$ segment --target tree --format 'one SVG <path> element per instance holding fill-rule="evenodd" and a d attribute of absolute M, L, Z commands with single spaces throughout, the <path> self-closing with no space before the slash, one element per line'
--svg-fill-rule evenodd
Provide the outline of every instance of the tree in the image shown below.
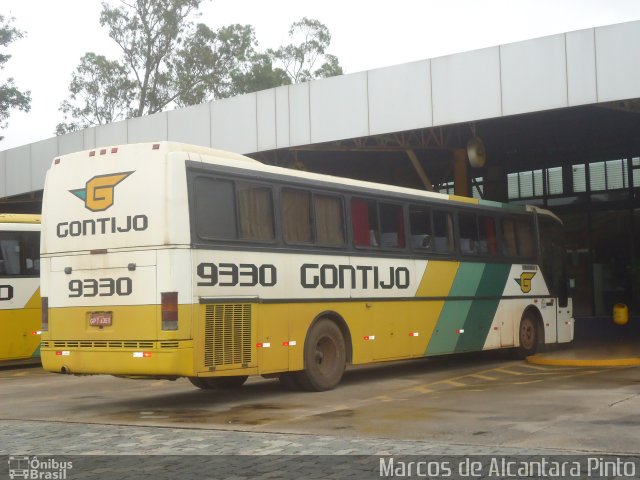
<path fill-rule="evenodd" d="M 204 0 L 121 0 L 118 8 L 103 2 L 99 24 L 108 29 L 109 35 L 120 48 L 122 55 L 119 60 L 108 60 L 103 56 L 92 53 L 85 54 L 72 76 L 69 99 L 62 102 L 60 109 L 65 117 L 65 122 L 57 126 L 56 133 L 60 134 L 91 126 L 162 111 L 170 106 L 186 106 L 202 103 L 212 98 L 221 98 L 316 78 L 341 74 L 342 70 L 336 57 L 325 52 L 330 42 L 331 36 L 326 26 L 317 21 L 305 18 L 293 24 L 289 33 L 293 43 L 276 50 L 259 51 L 253 26 L 236 24 L 222 27 L 215 31 L 202 23 L 195 25 L 189 20 Z M 322 61 L 322 65 L 314 71 L 315 65 Z"/>
<path fill-rule="evenodd" d="M 308 81 L 312 79 L 339 75 L 343 73 L 337 57 L 326 53 L 331 41 L 331 35 L 328 28 L 317 20 L 304 17 L 299 21 L 294 22 L 290 28 L 289 33 L 290 43 L 270 52 L 273 58 L 282 65 L 284 70 L 293 83 Z M 318 69 L 314 70 L 315 65 L 324 58 L 324 62 Z"/>
<path fill-rule="evenodd" d="M 196 34 L 187 41 L 182 49 L 178 52 L 175 77 L 180 93 L 175 99 L 176 104 L 180 106 L 192 105 L 204 102 L 212 96 L 216 98 L 225 98 L 239 93 L 234 83 L 247 71 L 251 71 L 254 60 L 258 54 L 256 52 L 257 43 L 253 27 L 246 25 L 235 24 L 223 27 L 214 32 L 201 23 L 197 28 Z"/>
<path fill-rule="evenodd" d="M 56 130 L 58 134 L 130 117 L 136 117 L 161 111 L 171 105 L 186 106 L 204 102 L 212 96 L 220 98 L 235 94 L 232 78 L 240 78 L 242 73 L 250 70 L 257 43 L 253 28 L 247 25 L 231 25 L 214 31 L 202 23 L 195 26 L 189 19 L 204 0 L 121 0 L 121 6 L 116 8 L 103 2 L 100 23 L 108 29 L 109 35 L 123 51 L 120 60 L 109 60 L 96 54 L 86 54 L 74 72 L 70 86 L 70 98 L 62 103 L 60 110 L 65 114 L 66 123 L 59 124 Z"/>
<path fill-rule="evenodd" d="M 66 119 L 72 119 L 67 123 L 60 123 L 56 128 L 57 135 L 66 133 L 90 126 L 109 123 L 125 118 L 129 115 L 131 106 L 134 99 L 135 83 L 128 78 L 127 69 L 117 61 L 110 61 L 103 56 L 92 53 L 88 53 L 83 56 L 79 65 L 73 75 L 69 88 L 71 94 L 69 100 L 64 100 L 60 108 Z"/>
<path fill-rule="evenodd" d="M 267 53 L 257 53 L 251 57 L 248 69 L 234 72 L 231 76 L 231 83 L 229 91 L 230 96 L 238 95 L 276 87 L 291 84 L 291 80 L 285 71 L 281 68 L 274 68 L 272 57 Z"/>
<path fill-rule="evenodd" d="M 122 61 L 134 76 L 137 89 L 137 102 L 132 115 L 137 117 L 159 112 L 181 93 L 175 91 L 175 68 L 176 62 L 175 53 L 179 47 L 192 32 L 192 26 L 188 19 L 189 15 L 200 6 L 203 0 L 132 0 L 126 1 L 122 0 L 123 7 L 114 8 L 103 1 L 100 24 L 108 28 L 109 36 L 115 41 L 122 51 L 123 55 Z"/>
<path fill-rule="evenodd" d="M 159 112 L 193 86 L 176 80 L 176 69 L 180 62 L 178 55 L 184 51 L 183 44 L 196 41 L 190 37 L 203 34 L 200 29 L 194 29 L 189 17 L 199 7 L 203 0 L 122 0 L 119 7 L 114 7 L 103 1 L 100 19 L 101 26 L 106 27 L 110 36 L 120 48 L 122 54 L 119 60 L 108 60 L 103 56 L 92 53 L 85 54 L 73 74 L 69 88 L 70 97 L 61 104 L 60 110 L 64 113 L 66 122 L 57 126 L 56 133 L 60 134 L 94 125 L 107 123 L 126 118 Z"/>
<path fill-rule="evenodd" d="M 10 114 L 10 110 L 15 109 L 26 112 L 30 111 L 30 106 L 31 100 L 30 91 L 21 91 L 15 86 L 13 78 L 9 78 L 2 84 L 0 84 L 0 129 L 6 128 Z M 16 40 L 23 37 L 23 33 L 12 26 L 13 18 L 6 18 L 0 14 L 0 47 L 4 48 Z M 11 58 L 10 54 L 0 53 L 0 70 L 4 70 L 6 62 Z"/>

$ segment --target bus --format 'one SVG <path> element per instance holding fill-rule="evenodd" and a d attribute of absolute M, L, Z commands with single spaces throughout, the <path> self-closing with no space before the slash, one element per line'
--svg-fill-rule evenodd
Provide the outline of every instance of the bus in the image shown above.
<path fill-rule="evenodd" d="M 114 146 L 61 156 L 54 160 L 45 180 L 41 245 L 43 308 L 42 363 L 47 371 L 70 374 L 102 374 L 138 378 L 188 378 L 196 387 L 207 389 L 241 386 L 250 375 L 277 377 L 286 387 L 315 391 L 332 389 L 339 383 L 347 365 L 511 347 L 522 356 L 532 355 L 542 345 L 573 340 L 572 304 L 566 293 L 561 221 L 550 212 L 537 208 L 497 203 L 270 166 L 241 155 L 171 141 Z"/>
<path fill-rule="evenodd" d="M 39 362 L 40 344 L 41 308 L 39 273 L 40 265 L 39 255 L 40 235 L 40 215 L 28 214 L 0 214 L 0 364 L 5 365 L 9 363 L 29 361 Z"/>

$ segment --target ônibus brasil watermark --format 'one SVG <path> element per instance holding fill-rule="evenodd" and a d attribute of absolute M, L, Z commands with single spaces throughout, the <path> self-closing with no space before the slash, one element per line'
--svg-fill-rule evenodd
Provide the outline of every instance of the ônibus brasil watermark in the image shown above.
<path fill-rule="evenodd" d="M 36 456 L 10 456 L 8 460 L 9 466 L 9 478 L 13 479 L 50 480 L 64 480 L 68 479 L 68 471 L 73 468 L 73 461 L 60 461 L 53 458 L 40 459 Z"/>

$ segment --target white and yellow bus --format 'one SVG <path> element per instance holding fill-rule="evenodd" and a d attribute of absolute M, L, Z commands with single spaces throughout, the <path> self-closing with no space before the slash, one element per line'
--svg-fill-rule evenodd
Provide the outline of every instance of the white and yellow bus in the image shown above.
<path fill-rule="evenodd" d="M 30 360 L 39 361 L 41 310 L 39 273 L 40 216 L 29 214 L 0 214 L 0 364 L 17 361 Z"/>
<path fill-rule="evenodd" d="M 325 391 L 338 385 L 346 365 L 510 347 L 527 356 L 545 343 L 570 342 L 573 336 L 572 308 L 564 287 L 562 232 L 559 220 L 547 211 L 297 171 L 266 165 L 243 156 L 201 147 L 165 142 L 109 147 L 56 157 L 47 175 L 43 206 L 42 261 L 43 322 L 42 362 L 52 372 L 156 378 L 188 377 L 199 388 L 240 386 L 249 375 L 277 376 L 288 387 Z"/>

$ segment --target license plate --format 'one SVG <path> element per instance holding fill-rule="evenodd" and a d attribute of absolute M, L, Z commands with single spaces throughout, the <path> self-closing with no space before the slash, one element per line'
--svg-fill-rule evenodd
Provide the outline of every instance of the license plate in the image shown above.
<path fill-rule="evenodd" d="M 91 312 L 89 315 L 89 325 L 92 326 L 104 327 L 105 326 L 112 326 L 112 312 Z"/>

